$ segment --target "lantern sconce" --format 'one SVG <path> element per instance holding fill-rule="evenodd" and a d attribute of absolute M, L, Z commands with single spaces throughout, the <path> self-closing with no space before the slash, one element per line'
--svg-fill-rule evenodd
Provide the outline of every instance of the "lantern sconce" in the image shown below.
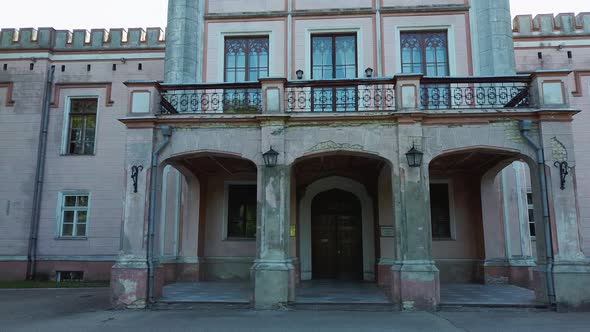
<path fill-rule="evenodd" d="M 555 167 L 559 168 L 561 185 L 561 190 L 565 190 L 566 178 L 569 173 L 574 167 L 569 166 L 568 162 L 566 161 L 556 161 L 554 164 Z"/>
<path fill-rule="evenodd" d="M 265 152 L 263 155 L 264 162 L 267 167 L 271 168 L 276 166 L 278 161 L 278 157 L 279 153 L 272 148 L 272 146 L 271 146 L 269 151 Z"/>
<path fill-rule="evenodd" d="M 296 71 L 296 76 L 298 80 L 302 80 L 304 75 L 304 74 L 303 70 L 300 69 Z"/>
<path fill-rule="evenodd" d="M 369 78 L 373 77 L 374 70 L 372 68 L 368 67 L 365 71 L 365 74 L 367 78 Z"/>
<path fill-rule="evenodd" d="M 132 166 L 131 171 L 131 178 L 133 182 L 134 192 L 135 193 L 139 192 L 138 191 L 138 178 L 139 172 L 143 171 L 143 166 Z"/>
<path fill-rule="evenodd" d="M 416 168 L 421 166 L 423 158 L 424 153 L 415 148 L 414 144 L 411 149 L 406 153 L 408 164 L 411 168 Z"/>

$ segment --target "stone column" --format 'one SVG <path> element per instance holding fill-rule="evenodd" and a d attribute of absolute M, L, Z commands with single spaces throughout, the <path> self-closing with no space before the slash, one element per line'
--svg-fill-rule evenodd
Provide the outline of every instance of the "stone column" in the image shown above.
<path fill-rule="evenodd" d="M 126 176 L 126 183 L 124 213 L 121 235 L 121 244 L 119 256 L 111 271 L 111 296 L 112 304 L 118 308 L 144 308 L 147 303 L 147 284 L 148 276 L 147 253 L 147 227 L 149 196 L 149 189 L 150 169 L 152 153 L 152 144 L 154 137 L 154 130 L 150 128 L 128 129 L 126 143 L 126 160 L 125 164 Z M 137 182 L 137 193 L 135 191 L 131 175 L 132 166 L 140 166 L 144 169 L 138 173 Z"/>
<path fill-rule="evenodd" d="M 553 275 L 557 307 L 559 311 L 586 309 L 590 308 L 590 261 L 582 254 L 578 213 L 578 199 L 584 199 L 576 196 L 575 168 L 569 170 L 569 174 L 565 178 L 565 182 L 562 187 L 560 169 L 553 164 L 557 162 L 567 161 L 571 167 L 575 165 L 572 124 L 565 119 L 571 120 L 572 113 L 565 111 L 565 117 L 557 112 L 544 111 L 541 115 L 540 128 L 545 157 L 545 170 L 548 180 L 549 203 L 554 255 Z"/>
<path fill-rule="evenodd" d="M 205 0 L 169 0 L 168 9 L 168 18 L 166 36 L 165 83 L 193 83 L 202 81 L 203 32 L 204 16 L 204 4 Z"/>
<path fill-rule="evenodd" d="M 414 146 L 418 149 L 424 151 L 422 144 L 422 125 L 412 120 L 406 121 L 402 119 L 398 128 L 399 187 L 393 189 L 400 198 L 400 206 L 396 205 L 396 209 L 400 209 L 398 225 L 400 232 L 399 240 L 400 244 L 396 261 L 392 269 L 392 295 L 394 302 L 399 303 L 403 310 L 435 310 L 440 300 L 439 281 L 439 272 L 432 259 L 429 190 L 428 159 L 426 154 L 421 167 L 415 168 L 409 167 L 405 154 L 409 150 Z"/>
<path fill-rule="evenodd" d="M 290 165 L 285 165 L 285 140 L 284 136 L 285 124 L 280 120 L 263 123 L 261 153 L 268 151 L 271 147 L 280 153 L 276 167 L 258 166 L 258 209 L 257 242 L 257 258 L 252 269 L 252 279 L 254 283 L 254 304 L 257 309 L 267 309 L 276 308 L 288 303 L 294 299 L 294 268 L 289 257 L 290 191 Z"/>

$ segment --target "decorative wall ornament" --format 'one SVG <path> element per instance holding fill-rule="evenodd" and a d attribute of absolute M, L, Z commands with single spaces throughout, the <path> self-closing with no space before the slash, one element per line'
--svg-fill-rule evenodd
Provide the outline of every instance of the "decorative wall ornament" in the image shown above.
<path fill-rule="evenodd" d="M 138 191 L 138 178 L 139 172 L 143 171 L 143 166 L 139 165 L 137 166 L 132 166 L 131 171 L 131 178 L 133 182 L 134 192 L 135 193 L 139 192 Z"/>
<path fill-rule="evenodd" d="M 328 150 L 341 150 L 339 149 L 348 150 L 364 150 L 364 146 L 357 144 L 341 143 L 337 143 L 333 141 L 326 141 L 328 142 L 323 142 L 319 143 L 310 149 L 309 151 L 312 152 Z"/>
<path fill-rule="evenodd" d="M 560 173 L 561 189 L 561 190 L 565 190 L 565 188 L 566 178 L 569 173 L 574 167 L 570 166 L 569 165 L 567 161 L 556 161 L 554 164 L 555 167 L 559 168 Z"/>

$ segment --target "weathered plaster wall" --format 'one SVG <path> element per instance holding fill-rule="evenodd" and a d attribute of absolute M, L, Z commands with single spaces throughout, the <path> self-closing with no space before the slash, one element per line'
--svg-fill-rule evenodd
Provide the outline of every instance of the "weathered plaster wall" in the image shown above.
<path fill-rule="evenodd" d="M 571 159 L 575 158 L 575 175 L 577 182 L 577 196 L 579 207 L 581 234 L 583 241 L 583 249 L 586 255 L 590 255 L 590 207 L 586 203 L 590 195 L 590 147 L 587 143 L 590 139 L 590 133 L 587 129 L 590 124 L 590 14 L 582 13 L 576 16 L 571 14 L 547 15 L 539 15 L 534 18 L 527 15 L 517 16 L 514 20 L 514 38 L 517 67 L 518 72 L 529 72 L 537 70 L 569 69 L 573 71 L 569 76 L 569 85 L 573 93 L 569 97 L 571 107 L 582 111 L 574 117 L 573 128 L 575 144 L 574 152 L 569 152 Z M 542 58 L 539 60 L 539 52 Z"/>

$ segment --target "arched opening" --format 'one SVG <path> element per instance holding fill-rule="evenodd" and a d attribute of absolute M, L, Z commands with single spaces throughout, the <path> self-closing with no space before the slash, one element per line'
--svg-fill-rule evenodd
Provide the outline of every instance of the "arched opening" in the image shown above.
<path fill-rule="evenodd" d="M 361 302 L 368 298 L 389 302 L 381 287 L 388 289 L 392 264 L 395 258 L 394 217 L 393 208 L 392 169 L 388 160 L 366 153 L 338 151 L 318 154 L 299 159 L 293 165 L 292 180 L 291 237 L 291 256 L 297 271 L 297 281 L 300 285 L 297 290 L 296 301 L 324 301 L 321 297 L 328 293 L 332 294 L 329 300 L 337 303 L 354 300 L 356 295 Z"/>
<path fill-rule="evenodd" d="M 257 207 L 257 166 L 251 161 L 229 153 L 213 152 L 198 152 L 173 156 L 162 163 L 159 195 L 159 224 L 156 237 L 158 253 L 157 258 L 161 264 L 165 283 L 163 299 L 171 301 L 190 299 L 198 302 L 210 299 L 224 298 L 231 302 L 248 302 L 250 294 L 249 286 L 250 271 L 256 255 Z"/>
<path fill-rule="evenodd" d="M 477 147 L 470 149 L 445 153 L 433 159 L 429 165 L 433 257 L 440 271 L 441 289 L 441 301 L 453 303 L 466 299 L 483 303 L 506 304 L 516 298 L 523 304 L 533 305 L 540 301 L 545 302 L 542 292 L 533 292 L 535 284 L 541 284 L 534 273 L 535 261 L 535 235 L 539 236 L 541 214 L 540 207 L 540 193 L 535 163 L 528 157 L 517 152 L 485 147 Z M 511 298 L 506 294 L 519 294 Z M 544 251 L 544 246 L 540 244 L 539 250 Z"/>
<path fill-rule="evenodd" d="M 313 199 L 312 206 L 312 263 L 313 279 L 363 280 L 362 229 L 362 213 L 361 202 L 354 194 L 338 189 L 332 189 L 319 194 Z"/>

